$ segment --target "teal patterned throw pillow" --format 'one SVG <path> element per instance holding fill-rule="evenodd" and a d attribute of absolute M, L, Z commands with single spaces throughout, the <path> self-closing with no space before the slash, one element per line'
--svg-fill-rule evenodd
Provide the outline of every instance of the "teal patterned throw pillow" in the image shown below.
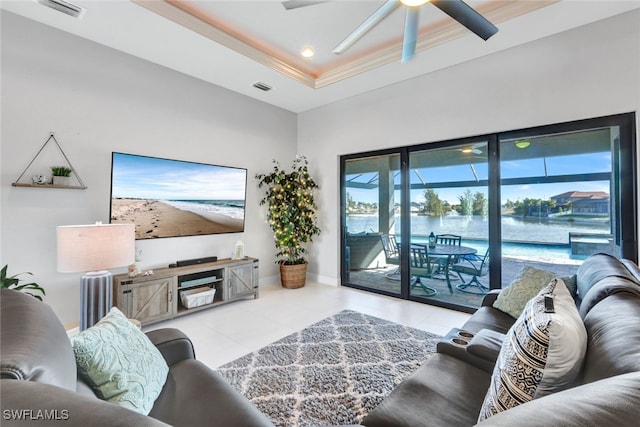
<path fill-rule="evenodd" d="M 146 415 L 150 412 L 165 383 L 169 369 L 161 354 L 144 333 L 128 320 L 124 314 L 115 307 L 94 326 L 85 330 L 71 340 L 80 374 L 96 393 L 102 399 Z"/>
<path fill-rule="evenodd" d="M 506 288 L 501 291 L 493 305 L 493 307 L 498 309 L 516 318 L 520 316 L 525 306 L 530 299 L 537 295 L 539 291 L 548 285 L 555 276 L 553 273 L 532 267 L 526 266 L 521 271 L 516 279 Z"/>

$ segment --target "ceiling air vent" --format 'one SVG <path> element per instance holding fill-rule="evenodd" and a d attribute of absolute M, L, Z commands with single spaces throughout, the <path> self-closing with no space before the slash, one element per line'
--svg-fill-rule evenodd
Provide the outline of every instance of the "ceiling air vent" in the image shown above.
<path fill-rule="evenodd" d="M 271 86 L 268 85 L 262 82 L 257 82 L 253 84 L 253 88 L 254 87 L 263 91 L 268 91 L 272 89 Z"/>
<path fill-rule="evenodd" d="M 43 5 L 76 18 L 81 19 L 85 13 L 86 9 L 82 7 L 63 0 L 35 0 L 39 3 Z"/>

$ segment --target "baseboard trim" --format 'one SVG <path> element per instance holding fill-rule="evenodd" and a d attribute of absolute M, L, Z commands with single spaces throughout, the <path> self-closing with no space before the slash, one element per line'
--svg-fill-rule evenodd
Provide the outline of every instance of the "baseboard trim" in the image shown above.
<path fill-rule="evenodd" d="M 307 273 L 307 280 L 327 285 L 336 286 L 336 288 L 340 284 L 338 279 L 326 276 L 319 275 L 314 273 Z"/>
<path fill-rule="evenodd" d="M 313 273 L 307 273 L 306 278 L 308 282 L 314 282 L 326 285 L 337 286 L 341 285 L 338 279 L 320 275 Z M 273 276 L 260 277 L 259 283 L 260 287 L 273 286 L 280 285 L 281 284 L 279 275 L 271 275 Z"/>
<path fill-rule="evenodd" d="M 274 275 L 270 276 L 262 277 L 259 278 L 259 282 L 260 286 L 270 286 L 279 285 L 280 283 L 280 278 L 279 273 L 278 275 Z"/>

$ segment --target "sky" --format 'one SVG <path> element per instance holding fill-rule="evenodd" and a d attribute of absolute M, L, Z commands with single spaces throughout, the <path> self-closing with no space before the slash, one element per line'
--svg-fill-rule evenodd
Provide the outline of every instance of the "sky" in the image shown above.
<path fill-rule="evenodd" d="M 551 197 L 560 194 L 571 191 L 603 191 L 609 194 L 610 190 L 607 182 L 596 181 L 594 182 L 572 183 L 523 185 L 511 186 L 503 186 L 501 189 L 501 203 L 504 204 L 508 200 L 515 202 L 526 198 L 547 200 Z M 451 189 L 437 189 L 435 190 L 440 200 L 449 202 L 452 206 L 460 203 L 458 197 L 464 194 L 467 188 L 453 188 Z M 352 198 L 357 202 L 378 203 L 377 191 L 348 188 L 347 191 Z M 421 203 L 425 202 L 424 194 L 424 190 L 412 190 L 411 195 L 411 202 Z M 479 191 L 484 193 L 487 198 L 487 187 L 470 188 L 472 193 Z"/>
<path fill-rule="evenodd" d="M 607 172 L 611 172 L 611 158 L 610 153 L 592 153 L 578 155 L 501 162 L 501 179 L 546 176 L 552 176 Z M 508 199 L 514 202 L 526 198 L 547 200 L 553 196 L 571 191 L 599 191 L 610 192 L 609 181 L 585 181 L 583 182 L 568 182 L 548 184 L 537 184 L 505 185 L 501 187 L 501 203 L 504 204 Z M 443 166 L 439 167 L 419 168 L 411 172 L 411 184 L 417 184 L 422 181 L 426 183 L 439 183 L 463 181 L 474 181 L 477 177 L 481 180 L 488 180 L 488 163 L 474 163 L 473 168 L 469 165 Z M 347 192 L 357 202 L 378 203 L 378 189 L 366 190 L 351 188 L 347 188 Z M 447 201 L 451 204 L 459 204 L 459 198 L 466 190 L 465 186 L 457 188 L 435 188 L 436 193 L 442 201 Z M 424 203 L 424 190 L 411 190 L 411 202 Z M 356 181 L 366 181 L 374 178 L 374 173 L 361 175 Z M 487 187 L 470 187 L 471 192 L 481 191 L 487 196 Z M 398 173 L 395 180 L 398 185 L 400 178 Z"/>
<path fill-rule="evenodd" d="M 112 174 L 112 198 L 133 198 L 163 200 L 245 200 L 247 169 L 236 168 L 134 155 L 119 153 L 113 153 Z"/>

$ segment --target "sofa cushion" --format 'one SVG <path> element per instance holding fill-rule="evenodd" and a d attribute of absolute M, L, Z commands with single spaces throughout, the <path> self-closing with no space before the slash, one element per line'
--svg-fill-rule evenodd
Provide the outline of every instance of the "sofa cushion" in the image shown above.
<path fill-rule="evenodd" d="M 610 255 L 601 253 L 590 256 L 578 269 L 576 273 L 577 277 L 578 294 L 580 298 L 584 299 L 590 289 L 597 283 L 606 278 L 610 278 L 614 280 L 617 278 L 622 278 L 631 281 L 637 281 L 634 275 L 630 272 L 629 268 L 618 259 Z"/>
<path fill-rule="evenodd" d="M 555 276 L 553 273 L 530 266 L 525 266 L 513 282 L 499 294 L 493 306 L 502 311 L 509 314 L 515 318 L 519 317 L 528 301 L 539 293 Z"/>
<path fill-rule="evenodd" d="M 536 398 L 558 391 L 571 385 L 580 371 L 586 350 L 587 336 L 584 326 L 575 306 L 573 298 L 561 279 L 555 279 L 528 302 L 522 314 L 509 331 L 503 343 L 492 377 L 479 418 L 481 420 Z M 546 312 L 545 307 L 545 298 L 550 295 L 552 295 L 554 312 Z"/>
<path fill-rule="evenodd" d="M 636 282 L 640 284 L 640 267 L 634 262 L 628 259 L 620 259 L 621 263 L 625 266 L 631 275 L 632 275 Z"/>
<path fill-rule="evenodd" d="M 626 293 L 633 294 L 640 297 L 640 284 L 622 277 L 611 276 L 603 278 L 593 285 L 582 298 L 579 310 L 582 317 L 585 318 L 592 308 L 608 297 L 615 294 Z"/>
<path fill-rule="evenodd" d="M 447 354 L 434 354 L 414 373 L 409 376 L 397 387 L 374 409 L 364 419 L 362 424 L 369 427 L 390 427 L 472 426 L 475 422 L 486 390 L 489 384 L 491 374 Z"/>
<path fill-rule="evenodd" d="M 628 426 L 638 425 L 640 415 L 640 371 L 608 378 L 543 397 L 495 415 L 479 423 L 477 427 L 533 427 L 548 426 L 581 427 Z"/>
<path fill-rule="evenodd" d="M 607 297 L 591 309 L 585 318 L 584 323 L 589 337 L 589 341 L 583 371 L 583 382 L 589 382 L 612 376 L 634 371 L 640 371 L 640 328 L 637 323 L 640 318 L 640 297 L 630 293 L 619 293 Z"/>
<path fill-rule="evenodd" d="M 146 336 L 115 307 L 94 326 L 85 330 L 71 340 L 80 374 L 92 387 L 100 398 L 143 414 L 148 414 L 161 391 L 168 374 L 168 366 L 160 353 Z"/>

